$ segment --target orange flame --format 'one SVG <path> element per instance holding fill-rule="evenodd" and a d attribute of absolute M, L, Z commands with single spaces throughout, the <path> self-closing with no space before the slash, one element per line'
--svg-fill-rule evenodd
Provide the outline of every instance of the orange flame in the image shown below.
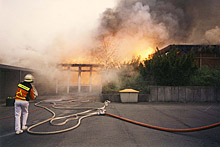
<path fill-rule="evenodd" d="M 87 63 L 91 64 L 95 64 L 97 63 L 93 63 L 95 62 L 91 60 L 89 56 L 80 56 L 79 54 L 79 57 L 76 57 L 64 58 L 62 63 L 71 64 L 89 64 Z"/>
<path fill-rule="evenodd" d="M 152 54 L 153 54 L 154 51 L 153 48 L 149 47 L 145 49 L 141 49 L 137 50 L 136 54 L 135 52 L 135 56 L 141 57 L 140 58 L 140 60 L 149 60 L 150 59 Z"/>
<path fill-rule="evenodd" d="M 152 44 L 151 44 L 144 40 L 140 41 L 135 44 L 135 49 L 134 49 L 135 51 L 134 56 L 136 56 L 140 57 L 140 60 L 148 60 L 152 57 L 151 56 L 155 51 Z"/>

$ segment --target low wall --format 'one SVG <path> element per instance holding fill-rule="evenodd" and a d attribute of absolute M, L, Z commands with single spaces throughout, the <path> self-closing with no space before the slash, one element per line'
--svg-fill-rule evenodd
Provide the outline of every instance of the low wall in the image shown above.
<path fill-rule="evenodd" d="M 103 101 L 108 100 L 112 102 L 121 102 L 120 98 L 120 94 L 119 93 L 109 94 L 111 93 L 107 94 L 102 94 L 101 97 L 101 101 L 105 102 Z"/>
<path fill-rule="evenodd" d="M 170 86 L 152 86 L 150 90 L 150 94 L 139 94 L 138 97 L 138 102 L 184 102 L 182 103 L 189 102 L 220 102 L 220 88 L 207 87 L 191 86 L 180 87 Z M 112 94 L 102 94 L 101 99 L 102 101 L 109 100 L 113 102 L 121 102 L 119 93 L 116 93 Z"/>
<path fill-rule="evenodd" d="M 193 86 L 191 87 L 187 86 L 183 87 L 167 86 L 152 86 L 150 92 L 150 96 L 149 101 L 152 102 L 219 102 L 220 100 L 220 90 L 219 88 L 207 87 L 201 87 Z"/>
<path fill-rule="evenodd" d="M 113 102 L 121 102 L 120 95 L 120 93 L 115 93 L 113 94 L 102 94 L 101 99 L 102 101 L 109 100 Z M 149 100 L 150 94 L 138 94 L 138 102 L 148 102 Z"/>

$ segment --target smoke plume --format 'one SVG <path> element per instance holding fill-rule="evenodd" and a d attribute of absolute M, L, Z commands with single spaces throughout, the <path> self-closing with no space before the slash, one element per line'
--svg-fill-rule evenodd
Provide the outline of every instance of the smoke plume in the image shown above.
<path fill-rule="evenodd" d="M 146 59 L 148 55 L 153 53 L 156 47 L 162 48 L 170 44 L 220 44 L 220 0 L 118 0 L 117 6 L 111 5 L 112 8 L 105 8 L 110 5 L 111 0 L 92 0 L 94 1 L 83 0 L 79 1 L 75 0 L 69 0 L 57 1 L 51 0 L 34 2 L 25 0 L 18 1 L 0 1 L 0 55 L 0 64 L 8 64 L 25 67 L 37 70 L 45 77 L 52 80 L 57 78 L 56 67 L 57 63 L 99 63 L 104 65 L 108 68 L 115 67 L 119 67 L 122 62 L 131 60 L 133 56 L 142 56 Z M 99 23 L 97 20 L 99 16 Z"/>
<path fill-rule="evenodd" d="M 206 40 L 210 43 L 216 44 L 220 44 L 220 29 L 217 25 L 214 29 L 209 29 L 211 30 L 206 31 L 205 36 Z"/>
<path fill-rule="evenodd" d="M 115 8 L 109 8 L 103 13 L 100 20 L 100 24 L 97 30 L 96 37 L 101 46 L 106 49 L 105 43 L 109 44 L 108 48 L 111 50 L 112 45 L 114 51 L 118 56 L 112 59 L 117 61 L 118 58 L 126 59 L 126 57 L 131 59 L 132 56 L 142 48 L 152 53 L 152 48 L 154 49 L 157 47 L 162 48 L 170 44 L 219 44 L 220 40 L 219 34 L 220 20 L 220 0 L 177 0 L 120 0 Z M 100 52 L 100 46 L 98 50 L 92 52 Z"/>
<path fill-rule="evenodd" d="M 37 1 L 21 0 L 17 1 L 9 0 L 6 1 L 0 0 L 0 64 L 3 64 L 28 68 L 33 70 L 38 76 L 35 80 L 42 82 L 45 88 L 47 88 L 48 83 L 55 83 L 57 79 L 62 79 L 66 76 L 62 73 L 60 75 L 57 65 L 61 63 L 91 63 L 86 56 L 89 52 L 88 47 L 92 45 L 90 35 L 93 29 L 97 26 L 99 15 L 101 13 L 108 7 L 112 7 L 114 3 L 108 0 L 95 0 L 91 1 L 85 0 L 49 0 Z M 54 84 L 52 88 L 54 89 Z"/>

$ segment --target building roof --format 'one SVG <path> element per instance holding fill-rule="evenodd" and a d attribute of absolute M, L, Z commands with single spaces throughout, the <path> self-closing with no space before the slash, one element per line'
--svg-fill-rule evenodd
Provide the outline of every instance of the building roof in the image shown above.
<path fill-rule="evenodd" d="M 75 67 L 101 67 L 104 65 L 98 64 L 60 64 L 57 66 L 62 66 Z"/>
<path fill-rule="evenodd" d="M 2 64 L 0 64 L 0 70 L 11 70 L 24 71 L 33 71 L 31 69 L 20 67 L 8 65 Z"/>
<path fill-rule="evenodd" d="M 182 51 L 186 52 L 191 51 L 195 51 L 201 53 L 213 53 L 220 54 L 220 45 L 186 45 L 188 44 L 183 45 L 179 44 L 179 45 L 172 44 L 174 45 L 170 45 L 160 50 L 162 52 L 167 52 L 171 49 L 174 48 L 179 50 Z"/>

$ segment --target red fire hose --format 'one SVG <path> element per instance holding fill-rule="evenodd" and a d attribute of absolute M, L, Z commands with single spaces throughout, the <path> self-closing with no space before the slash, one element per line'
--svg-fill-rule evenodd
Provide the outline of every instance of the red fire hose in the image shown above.
<path fill-rule="evenodd" d="M 171 132 L 188 132 L 199 131 L 211 128 L 216 127 L 220 125 L 220 122 L 213 124 L 205 126 L 195 128 L 183 129 L 179 129 L 165 128 L 151 125 L 144 123 L 139 122 L 132 120 L 122 117 L 112 114 L 108 113 L 105 113 L 105 115 L 115 118 L 126 121 L 127 122 L 138 125 L 145 127 L 146 127 L 162 131 Z"/>

